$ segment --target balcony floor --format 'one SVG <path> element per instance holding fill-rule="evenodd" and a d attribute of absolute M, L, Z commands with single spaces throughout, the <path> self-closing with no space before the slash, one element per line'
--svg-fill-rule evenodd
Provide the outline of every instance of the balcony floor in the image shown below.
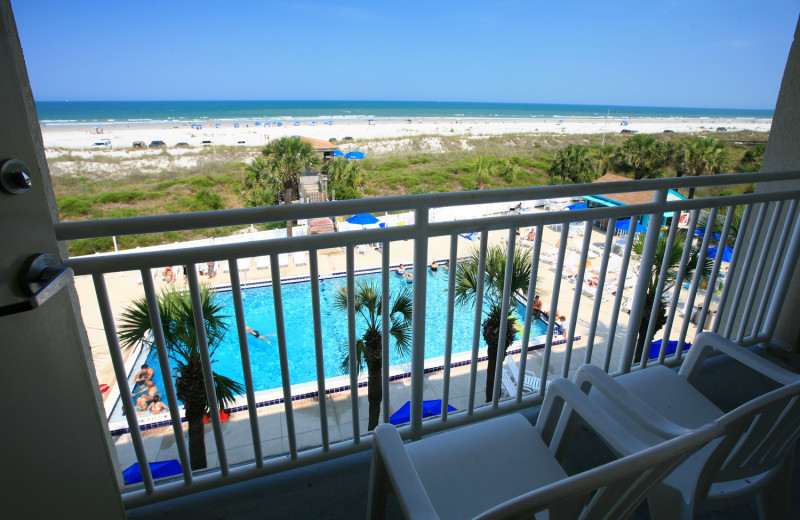
<path fill-rule="evenodd" d="M 366 510 L 366 495 L 368 483 L 369 456 L 367 452 L 239 484 L 128 511 L 130 520 L 160 519 L 168 517 L 172 520 L 276 518 L 329 519 L 348 519 L 364 517 Z M 697 387 L 722 409 L 727 411 L 757 395 L 774 388 L 774 384 L 747 368 L 721 356 L 707 361 L 697 380 Z M 587 431 L 577 431 L 563 465 L 570 474 L 609 460 L 610 454 L 604 446 Z M 752 501 L 727 510 L 696 515 L 697 519 L 744 519 L 757 518 L 756 503 Z M 792 480 L 792 513 L 800 515 L 800 478 L 797 473 L 800 454 L 795 452 L 795 469 Z M 800 356 L 760 351 L 764 355 L 800 373 Z M 398 505 L 390 502 L 389 518 L 403 518 Z M 632 518 L 639 519 L 650 518 L 644 503 Z M 526 413 L 532 421 L 539 409 L 532 409 Z"/>

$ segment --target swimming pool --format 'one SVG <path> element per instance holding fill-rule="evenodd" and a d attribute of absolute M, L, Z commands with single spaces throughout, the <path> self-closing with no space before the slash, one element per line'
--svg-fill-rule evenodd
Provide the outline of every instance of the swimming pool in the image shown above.
<path fill-rule="evenodd" d="M 247 338 L 255 391 L 281 388 L 281 380 L 277 338 L 269 335 L 277 333 L 271 286 L 242 289 L 245 320 L 247 325 L 269 339 L 269 343 L 248 334 Z M 307 281 L 281 283 L 281 292 L 283 301 L 290 380 L 292 385 L 316 380 L 316 363 L 314 349 L 314 332 L 311 314 L 311 283 Z M 321 309 L 325 378 L 344 375 L 340 368 L 348 342 L 346 314 L 334 310 L 332 304 L 336 291 L 346 283 L 346 277 L 342 276 L 320 280 L 320 305 Z M 445 333 L 448 273 L 447 269 L 440 269 L 435 273 L 426 268 L 428 279 L 426 313 L 425 358 L 442 357 L 445 352 Z M 219 290 L 218 295 L 229 329 L 215 353 L 213 367 L 214 371 L 240 382 L 244 380 L 231 294 L 230 290 Z M 471 350 L 474 309 L 455 306 L 452 353 Z M 408 286 L 403 278 L 392 273 L 390 279 L 390 290 L 393 295 Z M 148 358 L 148 364 L 156 369 L 154 380 L 160 388 L 164 388 L 154 351 Z M 535 319 L 531 329 L 532 337 L 546 334 L 547 323 Z M 409 362 L 411 356 L 399 356 L 393 346 L 390 351 L 390 364 Z M 356 275 L 356 279 L 372 279 L 379 283 L 382 277 L 379 273 Z M 525 308 L 519 303 L 513 313 L 520 323 Z M 363 334 L 364 324 L 357 318 L 357 338 Z M 485 346 L 482 337 L 479 345 Z"/>

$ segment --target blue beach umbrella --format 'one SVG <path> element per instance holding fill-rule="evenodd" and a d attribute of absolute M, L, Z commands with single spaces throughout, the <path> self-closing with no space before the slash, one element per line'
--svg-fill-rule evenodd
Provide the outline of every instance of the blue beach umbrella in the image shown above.
<path fill-rule="evenodd" d="M 705 233 L 705 227 L 699 227 L 695 229 L 694 236 L 699 237 L 704 237 Z M 721 237 L 722 236 L 718 233 L 713 233 L 711 238 L 712 240 L 716 240 L 718 241 Z"/>
<path fill-rule="evenodd" d="M 353 151 L 346 154 L 345 153 L 345 158 L 350 159 L 364 159 L 366 155 L 362 152 L 358 151 Z"/>
<path fill-rule="evenodd" d="M 410 422 L 410 401 L 408 401 L 390 417 L 390 423 L 394 425 L 398 425 Z M 440 415 L 442 410 L 442 400 L 433 400 L 423 401 L 422 412 L 422 418 Z M 454 412 L 458 410 L 450 405 L 448 405 L 448 412 Z"/>
<path fill-rule="evenodd" d="M 623 232 L 628 232 L 630 227 L 630 219 L 624 219 L 616 221 L 615 229 L 625 231 Z M 635 233 L 641 233 L 646 231 L 646 228 L 637 222 L 636 226 Z"/>
<path fill-rule="evenodd" d="M 364 226 L 365 225 L 374 224 L 379 222 L 379 219 L 372 215 L 367 213 L 363 213 L 354 215 L 346 220 L 348 223 L 360 225 Z"/>
<path fill-rule="evenodd" d="M 182 474 L 182 468 L 178 460 L 174 459 L 165 461 L 149 463 L 151 474 L 154 479 L 162 478 Z M 125 484 L 133 484 L 143 481 L 142 474 L 138 463 L 134 463 L 122 472 Z"/>
<path fill-rule="evenodd" d="M 564 207 L 563 210 L 573 211 L 575 210 L 588 209 L 588 205 L 578 202 L 580 203 L 575 203 Z"/>
<path fill-rule="evenodd" d="M 662 342 L 662 338 L 651 343 L 649 355 L 649 359 L 657 359 L 660 353 Z M 666 356 L 672 355 L 676 353 L 678 344 L 678 340 L 673 340 L 668 343 L 666 350 Z M 684 352 L 691 348 L 691 343 L 685 342 L 683 348 Z"/>
<path fill-rule="evenodd" d="M 332 156 L 337 157 L 344 157 L 344 153 L 339 150 L 335 150 L 332 152 Z"/>
<path fill-rule="evenodd" d="M 731 259 L 732 259 L 733 249 L 726 246 L 723 252 L 722 259 L 723 263 L 724 262 L 730 263 Z M 708 249 L 707 253 L 707 257 L 713 259 L 715 258 L 718 250 L 718 247 L 715 246 Z"/>

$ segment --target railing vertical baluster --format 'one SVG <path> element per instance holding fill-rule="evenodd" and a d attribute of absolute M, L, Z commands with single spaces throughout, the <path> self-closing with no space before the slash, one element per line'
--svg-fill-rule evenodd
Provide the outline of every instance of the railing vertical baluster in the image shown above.
<path fill-rule="evenodd" d="M 603 251 L 597 284 L 595 293 L 594 302 L 587 339 L 586 351 L 584 361 L 585 364 L 590 364 L 592 360 L 593 349 L 600 309 L 605 289 L 605 284 L 609 260 L 611 252 L 614 236 L 614 231 L 617 219 L 615 218 L 610 218 L 607 225 Z"/>
<path fill-rule="evenodd" d="M 511 285 L 514 266 L 515 232 L 515 228 L 509 228 L 508 233 L 507 253 L 504 274 L 499 332 L 494 371 L 494 379 L 492 393 L 492 407 L 496 409 L 499 403 L 503 364 L 505 354 L 507 329 L 508 325 L 508 315 L 510 311 L 509 305 L 511 297 Z M 515 375 L 521 379 L 520 374 Z"/>
<path fill-rule="evenodd" d="M 629 227 L 622 259 L 620 266 L 615 300 L 610 320 L 607 345 L 604 358 L 603 369 L 606 373 L 609 371 L 610 367 L 617 326 L 629 264 L 632 251 L 636 226 L 638 225 L 638 220 L 631 215 L 629 223 Z"/>
<path fill-rule="evenodd" d="M 173 432 L 179 457 L 181 463 L 184 481 L 187 485 L 191 484 L 192 478 L 190 459 L 185 438 L 174 384 L 164 335 L 157 296 L 152 277 L 149 269 L 144 269 L 140 271 L 142 279 L 149 313 L 151 328 L 156 349 L 165 392 L 168 403 Z"/>
<path fill-rule="evenodd" d="M 663 256 L 658 279 L 653 297 L 653 303 L 651 312 L 649 317 L 648 326 L 644 343 L 644 348 L 640 362 L 640 367 L 645 368 L 649 359 L 650 345 L 654 336 L 657 319 L 661 309 L 660 305 L 663 295 L 663 291 L 667 275 L 670 269 L 671 258 L 674 247 L 675 238 L 677 231 L 679 219 L 674 213 L 668 233 L 666 245 Z M 662 352 L 666 352 L 666 346 L 662 343 L 662 347 L 659 353 L 659 360 Z M 662 359 L 659 363 L 664 363 Z"/>
<path fill-rule="evenodd" d="M 752 329 L 757 332 L 761 329 L 770 298 L 774 290 L 774 284 L 780 270 L 780 265 L 786 261 L 782 257 L 791 232 L 793 228 L 788 225 L 784 225 L 772 260 L 772 265 L 768 272 L 767 280 L 763 287 L 762 297 L 760 303 L 757 307 L 757 314 Z M 785 222 L 792 222 L 795 216 L 797 207 L 797 199 L 790 201 L 786 216 Z M 776 220 L 780 215 L 776 214 Z M 767 256 L 765 251 L 764 256 Z"/>
<path fill-rule="evenodd" d="M 447 422 L 448 412 L 452 351 L 452 347 L 454 320 L 456 268 L 457 258 L 458 234 L 452 234 L 450 237 L 450 246 L 448 266 L 448 288 L 447 311 L 445 339 L 445 345 L 442 396 L 442 411 L 441 418 L 442 422 Z"/>
<path fill-rule="evenodd" d="M 314 331 L 314 341 L 317 387 L 320 416 L 320 425 L 322 448 L 326 453 L 329 449 L 329 437 L 327 411 L 327 401 L 324 360 L 323 337 L 320 302 L 319 263 L 317 249 L 309 249 L 309 267 L 312 308 L 312 316 Z"/>
<path fill-rule="evenodd" d="M 553 340 L 554 326 L 557 319 L 558 301 L 560 293 L 561 277 L 561 273 L 563 269 L 565 253 L 567 244 L 569 227 L 567 222 L 562 222 L 561 226 L 560 245 L 557 257 L 557 262 L 555 266 L 555 274 L 552 293 L 551 308 L 549 312 L 549 317 L 542 362 L 541 384 L 539 390 L 539 395 L 544 395 L 549 368 Z"/>
<path fill-rule="evenodd" d="M 255 397 L 249 349 L 247 342 L 247 335 L 240 280 L 238 269 L 230 269 L 232 299 L 234 307 L 240 354 L 241 356 L 248 408 L 249 418 L 255 459 L 257 467 L 261 467 L 263 463 L 263 458 Z M 229 265 L 236 265 L 237 259 L 228 259 Z"/>
<path fill-rule="evenodd" d="M 148 495 L 154 492 L 154 484 L 138 423 L 138 416 L 135 411 L 130 388 L 118 339 L 113 315 L 103 274 L 92 274 L 99 308 L 116 380 L 120 391 L 120 397 L 130 432 L 132 442 L 142 476 L 145 491 Z"/>
<path fill-rule="evenodd" d="M 749 310 L 752 309 L 756 298 L 765 266 L 769 256 L 769 251 L 776 233 L 780 215 L 784 202 L 779 200 L 775 206 L 763 243 L 761 252 L 750 285 L 750 289 L 740 323 L 736 341 L 740 343 L 743 341 L 748 324 L 750 321 L 750 314 Z M 746 283 L 746 280 L 741 280 L 742 284 Z M 757 241 L 753 240 L 754 244 Z"/>
<path fill-rule="evenodd" d="M 795 221 L 793 226 L 789 226 L 793 231 L 792 237 L 784 257 L 784 261 L 766 316 L 765 323 L 762 329 L 768 336 L 768 341 L 772 340 L 780 313 L 794 274 L 800 253 L 800 217 Z"/>
<path fill-rule="evenodd" d="M 707 290 L 697 321 L 695 336 L 703 331 L 713 297 L 715 287 L 718 274 L 721 267 L 722 261 L 728 240 L 730 229 L 734 214 L 734 207 L 732 206 L 727 208 L 727 214 L 721 231 L 720 240 L 717 245 L 717 251 L 707 285 Z"/>
<path fill-rule="evenodd" d="M 470 415 L 474 412 L 475 402 L 475 395 L 477 391 L 477 375 L 478 353 L 480 345 L 481 335 L 481 324 L 482 310 L 484 295 L 486 261 L 488 238 L 488 231 L 482 231 L 480 239 L 478 269 L 478 276 L 475 300 L 475 305 L 473 325 L 473 342 L 471 355 L 470 374 L 470 380 L 468 400 L 468 414 Z"/>
<path fill-rule="evenodd" d="M 662 348 L 659 354 L 659 358 L 658 363 L 663 365 L 666 353 L 666 347 L 663 345 L 668 345 L 670 338 L 676 314 L 683 282 L 683 275 L 686 271 L 690 256 L 694 233 L 699 217 L 699 210 L 692 210 L 690 213 L 689 223 L 684 241 L 683 251 L 675 279 L 674 286 L 666 323 L 664 327 L 664 333 L 662 341 Z M 676 359 L 680 359 L 681 353 L 679 349 L 675 354 Z"/>
<path fill-rule="evenodd" d="M 359 405 L 358 392 L 359 394 L 358 381 L 359 359 L 358 355 L 356 341 L 355 289 L 354 270 L 354 249 L 352 245 L 346 246 L 346 281 L 349 357 L 349 371 L 351 391 L 351 409 L 353 426 L 353 441 L 355 445 L 360 443 Z"/>
<path fill-rule="evenodd" d="M 386 332 L 390 330 L 390 298 L 391 298 L 389 274 L 390 260 L 390 242 L 387 241 L 382 243 L 382 268 L 381 272 L 382 294 L 381 324 L 382 328 L 382 349 L 381 353 L 382 357 L 381 361 L 382 365 L 382 400 L 383 422 L 388 424 L 390 416 L 390 335 Z"/>
<path fill-rule="evenodd" d="M 712 326 L 711 331 L 718 334 L 726 307 L 727 300 L 732 284 L 730 283 L 736 272 L 741 252 L 746 247 L 740 242 L 737 247 L 734 247 L 732 257 L 726 274 L 724 287 L 718 303 L 717 315 Z M 749 204 L 745 206 L 739 226 L 737 236 L 738 240 L 738 233 L 743 233 L 747 228 L 753 209 L 753 205 Z"/>
<path fill-rule="evenodd" d="M 219 404 L 217 400 L 207 337 L 196 264 L 188 264 L 187 274 L 199 352 L 210 413 L 210 417 L 214 434 L 221 474 L 226 477 L 229 472 L 226 449 L 219 414 Z"/>
<path fill-rule="evenodd" d="M 537 226 L 536 235 L 534 239 L 531 272 L 526 299 L 526 307 L 525 311 L 519 370 L 515 400 L 521 402 L 524 385 L 524 378 L 527 362 L 530 331 L 532 324 L 533 307 L 537 288 L 537 280 L 542 238 L 542 226 Z"/>
<path fill-rule="evenodd" d="M 637 347 L 640 341 L 639 335 L 645 303 L 652 275 L 652 266 L 655 260 L 664 213 L 663 210 L 650 214 L 648 218 L 648 226 L 641 256 L 638 276 L 634 292 L 629 320 L 619 364 L 619 370 L 623 373 L 629 372 L 634 361 Z M 667 201 L 667 190 L 656 190 L 653 199 L 654 203 L 662 205 Z M 635 228 L 634 219 L 631 219 L 631 233 L 629 237 L 630 242 L 634 240 L 632 232 Z M 642 346 L 642 358 L 647 347 L 646 342 Z"/>
<path fill-rule="evenodd" d="M 740 302 L 745 289 L 747 275 L 750 270 L 757 246 L 757 237 L 761 234 L 768 206 L 764 203 L 759 203 L 759 209 L 755 223 L 752 229 L 751 239 L 749 242 L 736 288 L 732 302 L 728 314 L 728 318 L 723 336 L 730 340 L 733 333 L 733 329 Z"/>
<path fill-rule="evenodd" d="M 284 315 L 281 286 L 281 273 L 277 254 L 273 253 L 270 255 L 272 287 L 274 310 L 276 321 L 276 336 L 278 344 L 279 363 L 281 370 L 281 376 L 287 432 L 290 458 L 293 460 L 297 458 L 296 431 L 295 433 L 289 368 Z"/>
<path fill-rule="evenodd" d="M 410 411 L 411 411 L 411 427 L 413 439 L 419 439 L 422 435 L 422 407 L 424 384 L 426 300 L 427 292 L 427 264 L 429 212 L 427 208 L 417 208 L 415 212 L 414 267 L 416 276 L 414 280 L 412 296 L 413 302 L 412 327 L 411 391 L 412 395 Z"/>
<path fill-rule="evenodd" d="M 575 332 L 582 291 L 585 275 L 588 253 L 591 243 L 592 221 L 586 221 L 584 228 L 584 236 L 580 258 L 579 266 L 575 283 L 575 289 L 569 322 L 569 331 L 563 331 L 566 338 L 566 345 L 564 361 L 562 369 L 562 377 L 568 377 Z"/>

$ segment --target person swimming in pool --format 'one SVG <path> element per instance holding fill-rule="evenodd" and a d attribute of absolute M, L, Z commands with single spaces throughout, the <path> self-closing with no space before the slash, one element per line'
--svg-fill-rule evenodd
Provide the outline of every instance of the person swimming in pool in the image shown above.
<path fill-rule="evenodd" d="M 438 269 L 439 264 L 438 263 L 436 260 L 432 260 L 430 267 L 432 272 L 436 272 Z"/>
<path fill-rule="evenodd" d="M 272 337 L 276 334 L 272 334 L 262 335 L 257 331 L 246 325 L 246 329 L 248 333 L 252 335 L 258 339 L 261 339 L 270 344 L 270 341 L 266 338 L 268 337 Z"/>
<path fill-rule="evenodd" d="M 413 283 L 413 275 L 410 273 L 406 272 L 405 275 L 406 280 L 405 280 L 407 284 L 409 284 Z"/>
<path fill-rule="evenodd" d="M 155 395 L 150 403 L 145 410 L 137 410 L 137 414 L 142 414 L 150 411 L 153 415 L 157 415 L 161 413 L 168 413 L 169 409 L 164 403 L 160 401 L 160 395 Z"/>
<path fill-rule="evenodd" d="M 399 265 L 396 270 L 397 274 L 401 276 L 405 274 L 405 268 L 403 264 L 399 264 Z"/>
<path fill-rule="evenodd" d="M 149 367 L 147 364 L 142 364 L 140 370 L 137 374 L 135 380 L 135 387 L 144 387 L 147 381 L 152 379 L 154 373 L 154 369 Z"/>
<path fill-rule="evenodd" d="M 132 397 L 141 394 L 136 401 L 136 411 L 145 411 L 154 398 L 159 395 L 159 389 L 152 380 L 148 380 L 145 384 L 145 387 L 141 390 L 132 394 Z"/>

